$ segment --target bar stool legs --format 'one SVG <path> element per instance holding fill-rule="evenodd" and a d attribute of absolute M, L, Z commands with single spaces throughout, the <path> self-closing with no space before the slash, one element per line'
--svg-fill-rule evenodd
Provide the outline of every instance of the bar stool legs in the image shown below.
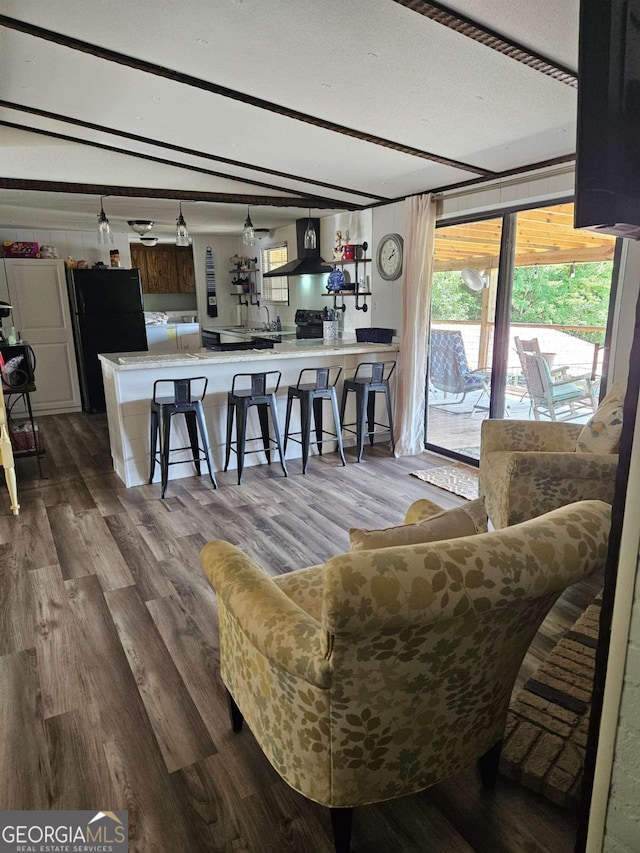
<path fill-rule="evenodd" d="M 389 431 L 392 451 L 395 450 L 394 429 L 391 402 L 389 380 L 395 368 L 395 360 L 385 362 L 363 362 L 358 365 L 354 377 L 344 382 L 341 402 L 340 417 L 342 428 L 348 432 L 354 433 L 356 437 L 356 444 L 357 462 L 361 461 L 364 449 L 365 429 L 368 434 L 371 446 L 376 432 L 375 426 L 380 426 Z M 375 420 L 376 393 L 383 393 L 385 396 L 388 424 L 378 424 Z M 355 402 L 356 420 L 355 424 L 344 424 L 344 418 L 348 392 L 355 392 L 356 397 Z M 350 427 L 355 426 L 355 430 Z"/>
<path fill-rule="evenodd" d="M 281 375 L 279 371 L 270 371 L 265 373 L 247 374 L 236 374 L 233 379 L 232 389 L 228 394 L 225 464 L 224 471 L 228 470 L 231 452 L 236 452 L 237 458 L 238 486 L 242 483 L 245 453 L 258 451 L 246 451 L 246 443 L 255 439 L 246 437 L 248 410 L 252 405 L 257 408 L 263 447 L 269 466 L 271 462 L 271 448 L 274 444 L 278 452 L 281 466 L 285 477 L 289 475 L 285 464 L 276 401 L 276 394 Z M 250 380 L 251 388 L 236 390 L 236 384 L 241 384 L 244 378 Z M 269 377 L 277 375 L 274 390 L 267 390 Z M 233 441 L 233 427 L 234 415 L 236 422 L 236 437 Z M 270 437 L 269 416 L 270 414 L 274 437 Z"/>
<path fill-rule="evenodd" d="M 150 465 L 149 484 L 153 482 L 156 464 L 159 457 L 161 471 L 162 497 L 165 498 L 168 482 L 169 465 L 178 463 L 169 461 L 171 451 L 191 449 L 193 462 L 198 476 L 201 476 L 201 461 L 205 460 L 212 485 L 217 489 L 217 483 L 212 465 L 209 444 L 202 406 L 207 380 L 203 377 L 194 377 L 189 379 L 171 380 L 157 380 L 154 384 L 154 389 L 150 415 Z M 170 442 L 172 417 L 177 414 L 184 414 L 189 440 L 189 447 L 171 448 Z M 173 394 L 165 397 L 158 397 L 158 388 L 168 384 L 173 387 Z M 203 382 L 201 395 L 192 394 L 192 383 Z"/>
<path fill-rule="evenodd" d="M 306 368 L 301 371 L 296 385 L 289 387 L 288 394 L 285 427 L 284 448 L 286 453 L 288 439 L 299 442 L 302 447 L 302 458 L 303 474 L 306 474 L 311 441 L 311 416 L 313 416 L 318 454 L 322 455 L 323 442 L 335 439 L 343 465 L 346 465 L 343 446 L 335 385 L 342 370 L 338 366 L 328 368 Z M 336 433 L 326 433 L 332 437 L 324 440 L 323 416 L 323 400 L 330 400 Z M 290 428 L 293 399 L 300 400 L 300 418 L 301 428 L 300 433 L 291 433 Z M 310 378 L 309 374 L 313 374 L 316 381 L 306 382 L 304 380 Z M 300 439 L 295 439 L 293 435 L 300 435 Z"/>

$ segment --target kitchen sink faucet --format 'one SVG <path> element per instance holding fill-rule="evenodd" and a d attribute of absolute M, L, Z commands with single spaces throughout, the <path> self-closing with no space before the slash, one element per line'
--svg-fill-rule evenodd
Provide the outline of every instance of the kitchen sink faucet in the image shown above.
<path fill-rule="evenodd" d="M 267 314 L 267 319 L 266 330 L 270 330 L 271 326 L 270 321 L 270 315 L 269 310 L 267 306 L 263 304 L 264 305 L 261 305 L 259 311 L 262 307 L 266 310 Z"/>

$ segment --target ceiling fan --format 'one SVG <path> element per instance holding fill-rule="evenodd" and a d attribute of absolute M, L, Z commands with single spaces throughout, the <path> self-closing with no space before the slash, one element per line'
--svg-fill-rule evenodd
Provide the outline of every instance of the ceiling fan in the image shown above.
<path fill-rule="evenodd" d="M 478 292 L 484 288 L 489 286 L 488 276 L 482 274 L 477 270 L 470 268 L 463 268 L 461 271 L 461 276 L 464 283 L 471 291 Z"/>

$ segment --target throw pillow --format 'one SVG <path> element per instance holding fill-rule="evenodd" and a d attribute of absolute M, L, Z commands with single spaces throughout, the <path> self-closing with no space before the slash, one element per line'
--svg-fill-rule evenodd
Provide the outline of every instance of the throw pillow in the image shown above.
<path fill-rule="evenodd" d="M 357 551 L 424 543 L 474 535 L 487 531 L 487 515 L 483 499 L 479 498 L 461 507 L 443 511 L 418 523 L 402 525 L 379 530 L 350 529 L 350 551 Z"/>
<path fill-rule="evenodd" d="M 613 384 L 610 390 L 602 401 L 589 421 L 585 424 L 578 437 L 575 449 L 580 452 L 605 453 L 613 453 L 617 452 L 622 430 L 623 408 L 626 384 L 623 379 Z"/>

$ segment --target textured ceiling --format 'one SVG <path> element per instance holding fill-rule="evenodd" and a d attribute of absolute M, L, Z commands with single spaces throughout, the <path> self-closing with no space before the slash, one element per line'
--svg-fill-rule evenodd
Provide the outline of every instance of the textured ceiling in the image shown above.
<path fill-rule="evenodd" d="M 386 0 L 269 0 L 186 0 L 181 5 L 160 0 L 89 2 L 85 0 L 4 0 L 0 9 L 0 225 L 30 225 L 58 212 L 69 227 L 93 227 L 98 195 L 109 195 L 109 208 L 128 219 L 145 203 L 116 197 L 144 189 L 172 198 L 148 203 L 170 230 L 175 220 L 176 197 L 201 199 L 192 217 L 196 230 L 234 231 L 241 227 L 247 205 L 265 204 L 261 214 L 269 227 L 300 217 L 308 206 L 317 214 L 358 207 L 572 156 L 575 149 L 576 88 L 563 81 L 427 16 L 434 11 L 429 3 Z M 523 48 L 571 73 L 576 65 L 578 1 L 454 0 L 447 9 Z M 55 181 L 37 190 L 66 189 L 75 192 L 41 197 L 29 181 Z"/>

